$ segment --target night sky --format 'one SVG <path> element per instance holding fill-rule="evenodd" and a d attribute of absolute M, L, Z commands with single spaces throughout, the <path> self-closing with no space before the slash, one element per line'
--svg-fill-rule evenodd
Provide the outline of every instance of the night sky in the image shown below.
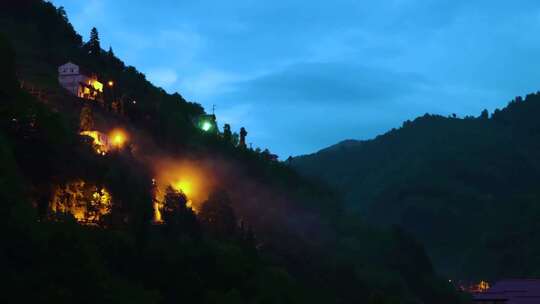
<path fill-rule="evenodd" d="M 439 114 L 478 115 L 485 108 L 491 111 L 504 106 L 511 98 L 540 90 L 540 3 L 536 1 L 389 0 L 385 1 L 320 0 L 226 1 L 181 1 L 165 0 L 143 1 L 121 0 L 53 0 L 53 4 L 64 6 L 73 25 L 87 39 L 92 25 L 98 28 L 104 49 L 112 46 L 117 56 L 146 74 L 148 79 L 170 92 L 179 91 L 187 100 L 199 102 L 209 111 L 215 103 L 220 126 L 228 121 L 236 131 L 243 126 L 249 131 L 248 140 L 255 147 L 268 148 L 282 157 L 310 153 L 345 139 L 369 139 L 426 112 Z"/>

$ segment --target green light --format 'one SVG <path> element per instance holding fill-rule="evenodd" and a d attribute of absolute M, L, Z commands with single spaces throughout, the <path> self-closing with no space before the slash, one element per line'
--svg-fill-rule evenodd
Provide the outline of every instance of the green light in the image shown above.
<path fill-rule="evenodd" d="M 206 121 L 204 122 L 203 122 L 202 126 L 202 130 L 206 132 L 207 132 L 212 128 L 212 124 L 210 122 Z"/>

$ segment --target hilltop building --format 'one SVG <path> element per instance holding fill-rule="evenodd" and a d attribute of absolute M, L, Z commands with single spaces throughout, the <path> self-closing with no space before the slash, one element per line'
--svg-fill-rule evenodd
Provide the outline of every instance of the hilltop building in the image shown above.
<path fill-rule="evenodd" d="M 477 293 L 473 295 L 473 303 L 481 304 L 536 304 L 540 303 L 540 280 L 526 279 L 514 279 L 510 280 L 499 281 L 486 291 Z"/>
<path fill-rule="evenodd" d="M 213 114 L 202 114 L 204 115 L 200 115 L 193 120 L 194 125 L 201 130 L 205 131 L 203 132 L 207 132 L 214 133 L 219 132 L 217 124 L 216 116 Z"/>
<path fill-rule="evenodd" d="M 58 79 L 61 86 L 77 97 L 92 100 L 102 100 L 103 96 L 103 84 L 97 80 L 97 76 L 89 76 L 82 74 L 80 67 L 72 62 L 68 62 L 57 69 L 59 74 Z"/>

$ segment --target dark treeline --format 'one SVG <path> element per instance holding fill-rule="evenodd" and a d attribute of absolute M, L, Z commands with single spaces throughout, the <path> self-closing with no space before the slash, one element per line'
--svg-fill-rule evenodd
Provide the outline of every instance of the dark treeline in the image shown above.
<path fill-rule="evenodd" d="M 539 209 L 540 190 L 538 184 L 540 174 L 540 94 L 530 94 L 524 98 L 518 97 L 502 110 L 496 110 L 490 115 L 486 109 L 477 117 L 458 118 L 427 115 L 407 122 L 400 128 L 368 141 L 347 141 L 312 155 L 296 158 L 292 164 L 302 173 L 327 182 L 346 196 L 347 209 L 361 213 L 371 222 L 385 226 L 399 225 L 424 243 L 437 268 L 455 279 L 493 280 L 509 277 L 536 277 L 540 274 Z"/>
<path fill-rule="evenodd" d="M 1 302 L 74 303 L 455 303 L 462 301 L 449 285 L 435 274 L 421 244 L 399 228 L 377 229 L 365 224 L 357 217 L 343 213 L 340 197 L 322 184 L 307 181 L 284 164 L 270 160 L 269 152 L 260 153 L 239 144 L 228 127 L 225 136 L 216 133 L 203 133 L 194 126 L 193 119 L 204 112 L 200 105 L 185 101 L 180 94 L 169 94 L 149 83 L 142 74 L 116 57 L 112 49 L 105 51 L 99 43 L 99 31 L 93 29 L 90 42 L 84 42 L 69 23 L 65 11 L 41 0 L 3 1 L 0 5 L 0 174 L 0 231 L 2 238 L 0 257 L 5 282 L 0 296 Z M 86 140 L 78 135 L 80 107 L 67 106 L 80 101 L 63 93 L 57 82 L 57 66 L 71 60 L 97 74 L 101 81 L 115 80 L 114 90 L 106 88 L 104 106 L 94 109 L 103 119 L 118 120 L 131 128 L 146 131 L 160 149 L 170 154 L 213 155 L 236 164 L 242 176 L 236 188 L 213 191 L 197 216 L 187 205 L 187 199 L 183 193 L 169 189 L 165 196 L 162 225 L 151 224 L 154 187 L 150 169 L 127 149 L 102 157 L 96 154 Z M 50 203 L 56 186 L 77 179 L 108 188 L 113 198 L 112 211 L 95 226 L 80 225 L 70 214 L 51 214 Z M 252 194 L 261 198 L 255 209 L 248 206 L 253 200 L 242 193 L 242 179 L 265 187 L 265 191 L 288 199 L 262 199 L 265 194 Z M 20 87 L 20 82 L 29 83 L 47 92 L 47 102 L 43 104 Z M 115 97 L 126 102 L 123 117 L 118 118 L 108 112 Z M 317 229 L 301 227 L 311 225 L 307 218 L 315 218 Z M 245 212 L 248 207 L 258 212 Z"/>

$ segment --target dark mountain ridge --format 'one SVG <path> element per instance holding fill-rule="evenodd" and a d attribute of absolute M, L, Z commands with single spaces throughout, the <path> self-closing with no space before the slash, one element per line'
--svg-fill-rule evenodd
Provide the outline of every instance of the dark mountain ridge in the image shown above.
<path fill-rule="evenodd" d="M 539 204 L 540 190 L 538 183 L 540 178 L 540 96 L 537 92 L 512 101 L 502 110 L 497 110 L 490 116 L 486 110 L 478 117 L 458 118 L 427 114 L 412 121 L 405 122 L 402 127 L 367 141 L 346 141 L 314 154 L 294 158 L 292 164 L 301 174 L 329 183 L 335 190 L 344 194 L 348 211 L 360 213 L 367 221 L 383 226 L 399 225 L 420 239 L 426 246 L 438 269 L 457 278 L 491 279 L 540 275 L 540 264 L 537 258 L 540 254 L 537 236 L 539 231 L 535 220 L 540 214 Z"/>

